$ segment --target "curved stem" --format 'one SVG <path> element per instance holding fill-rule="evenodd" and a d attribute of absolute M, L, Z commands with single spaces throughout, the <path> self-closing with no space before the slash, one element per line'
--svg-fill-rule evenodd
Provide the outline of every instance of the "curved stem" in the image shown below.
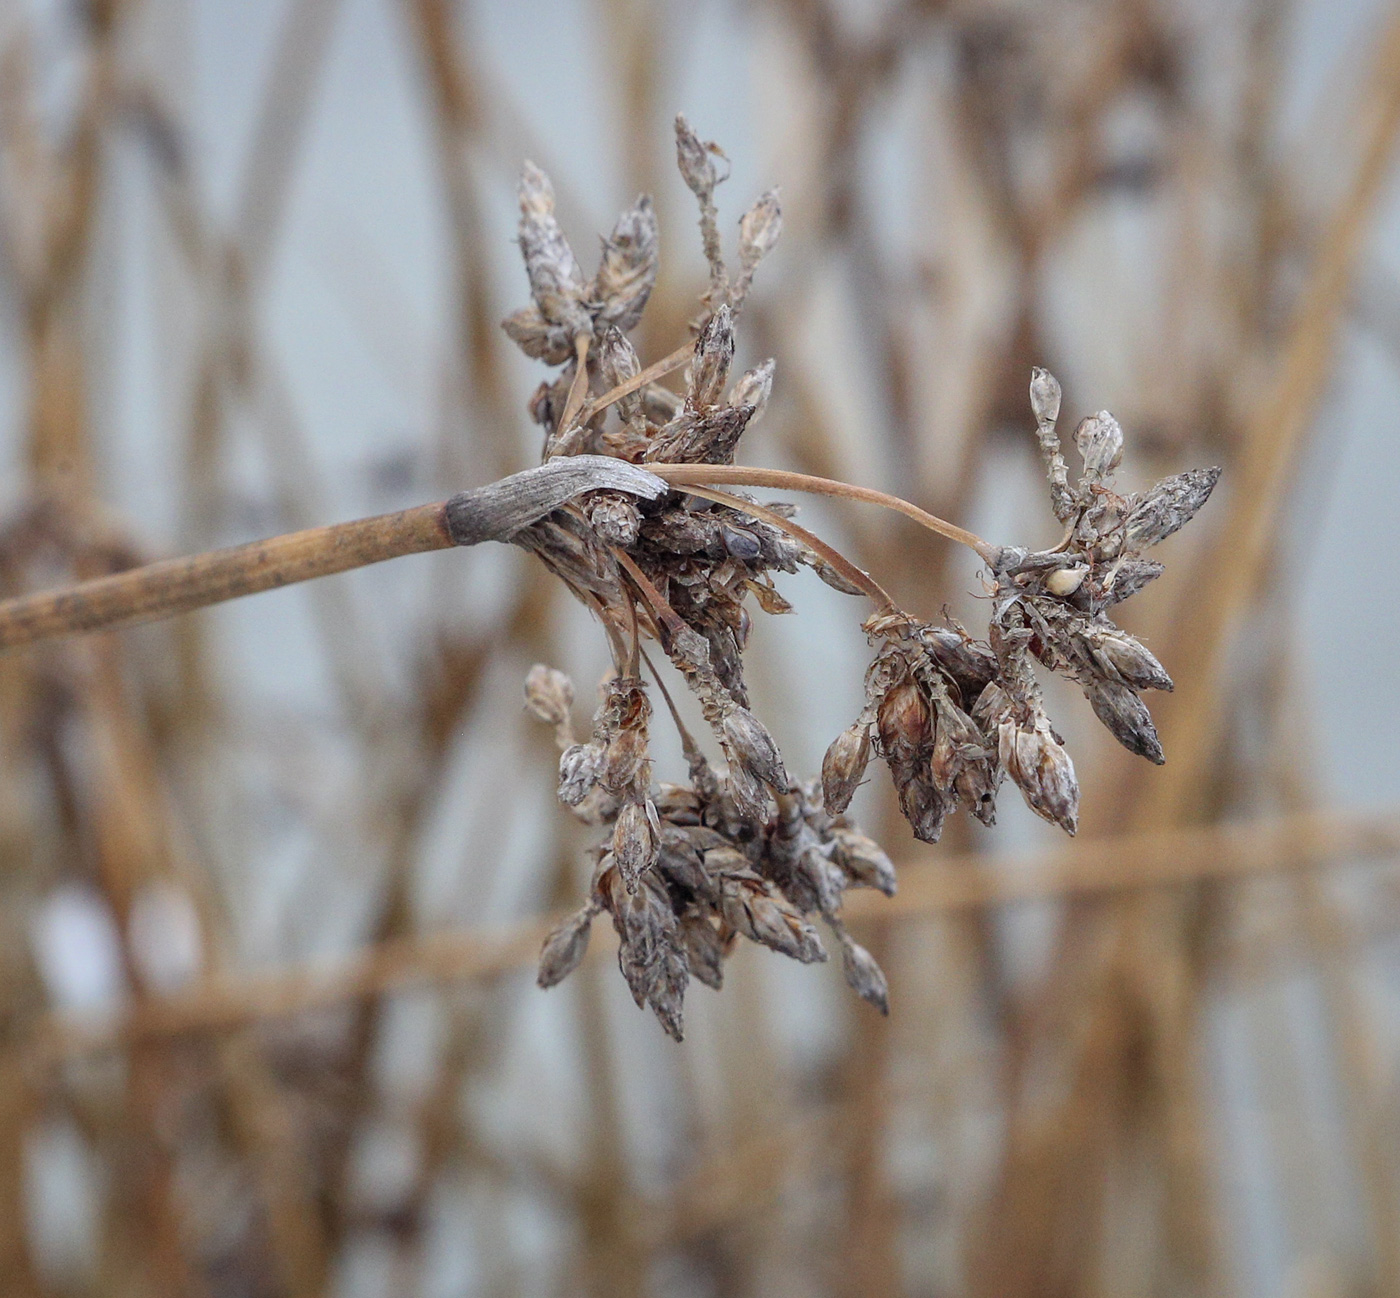
<path fill-rule="evenodd" d="M 871 576 L 814 534 L 788 519 L 765 507 L 724 492 L 696 486 L 687 485 L 682 488 L 686 493 L 704 498 L 762 520 L 792 536 L 814 551 L 844 579 L 861 590 L 883 610 L 898 610 L 895 601 Z"/>
<path fill-rule="evenodd" d="M 996 564 L 1002 550 L 968 530 L 939 518 L 900 498 L 877 490 L 806 474 L 749 466 L 646 463 L 643 467 L 674 486 L 684 488 L 697 485 L 718 484 L 774 488 L 862 501 L 882 506 L 907 516 L 929 530 L 972 549 L 987 563 Z"/>

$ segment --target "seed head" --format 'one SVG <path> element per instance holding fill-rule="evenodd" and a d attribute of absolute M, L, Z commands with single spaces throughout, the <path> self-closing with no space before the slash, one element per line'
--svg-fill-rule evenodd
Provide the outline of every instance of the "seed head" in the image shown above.
<path fill-rule="evenodd" d="M 1148 548 L 1165 539 L 1189 521 L 1208 499 L 1221 474 L 1219 467 L 1186 471 L 1163 480 L 1131 502 L 1125 525 L 1125 548 L 1133 552 Z"/>
<path fill-rule="evenodd" d="M 558 798 L 564 805 L 574 807 L 582 803 L 598 782 L 602 767 L 602 751 L 593 744 L 575 744 L 564 750 L 560 757 Z"/>
<path fill-rule="evenodd" d="M 782 224 L 782 214 L 777 190 L 769 190 L 745 213 L 740 222 L 740 263 L 747 268 L 757 265 L 774 247 L 780 235 Z"/>
<path fill-rule="evenodd" d="M 598 908 L 590 902 L 560 922 L 546 937 L 540 955 L 537 979 L 537 985 L 544 990 L 557 985 L 577 967 L 586 953 L 593 919 L 598 913 Z"/>
<path fill-rule="evenodd" d="M 530 711 L 540 720 L 555 727 L 567 726 L 571 721 L 570 712 L 574 699 L 573 683 L 564 673 L 543 664 L 534 664 L 527 675 L 525 683 L 525 698 Z"/>
<path fill-rule="evenodd" d="M 842 928 L 838 933 L 842 949 L 842 963 L 845 980 L 854 991 L 886 1017 L 889 1013 L 888 986 L 886 978 L 873 956 L 862 946 L 853 941 Z"/>
<path fill-rule="evenodd" d="M 633 206 L 620 216 L 610 236 L 603 241 L 602 257 L 592 288 L 591 296 L 598 304 L 597 319 L 625 333 L 638 325 L 656 280 L 659 244 L 656 217 L 650 196 L 641 194 Z"/>
<path fill-rule="evenodd" d="M 1084 463 L 1084 482 L 1102 482 L 1112 474 L 1121 461 L 1123 449 L 1123 432 L 1118 422 L 1108 411 L 1101 411 L 1082 420 L 1075 434 L 1076 443 Z"/>
<path fill-rule="evenodd" d="M 1061 389 L 1059 383 L 1048 370 L 1037 367 L 1032 369 L 1032 377 L 1030 387 L 1030 399 L 1033 413 L 1038 425 L 1053 425 L 1058 419 L 1061 402 Z"/>
<path fill-rule="evenodd" d="M 1049 731 L 1048 723 L 1041 719 L 1029 725 L 1020 725 L 1008 718 L 999 726 L 999 759 L 1007 774 L 1020 788 L 1028 806 L 1039 815 L 1059 825 L 1072 835 L 1076 832 L 1079 797 L 1079 789 L 1070 756 Z"/>
<path fill-rule="evenodd" d="M 693 410 L 703 410 L 721 403 L 735 349 L 734 323 L 732 313 L 727 305 L 721 305 L 706 323 L 697 340 L 687 397 L 687 407 Z"/>
<path fill-rule="evenodd" d="M 749 425 L 758 420 L 764 412 L 771 393 L 776 362 L 771 357 L 747 372 L 735 383 L 730 392 L 726 404 L 732 407 L 752 407 L 752 413 L 747 421 Z"/>
<path fill-rule="evenodd" d="M 629 892 L 634 891 L 643 872 L 651 868 L 657 858 L 659 847 L 655 809 L 649 803 L 629 802 L 623 806 L 614 825 L 612 844 L 613 857 Z"/>
<path fill-rule="evenodd" d="M 864 775 L 871 753 L 869 723 L 858 722 L 837 736 L 828 749 L 823 759 L 822 770 L 823 805 L 828 813 L 834 816 L 845 812 Z"/>
<path fill-rule="evenodd" d="M 731 707 L 725 714 L 720 728 L 728 751 L 744 770 L 755 779 L 776 789 L 786 789 L 790 781 L 777 746 L 768 731 L 749 710 L 736 705 Z"/>
<path fill-rule="evenodd" d="M 699 197 L 708 197 L 721 179 L 715 164 L 715 158 L 725 158 L 723 152 L 712 142 L 702 141 L 692 128 L 683 114 L 678 114 L 675 123 L 678 168 L 688 188 Z"/>
<path fill-rule="evenodd" d="M 1118 682 L 1104 679 L 1090 679 L 1083 683 L 1083 688 L 1096 716 L 1124 747 L 1160 766 L 1165 760 L 1161 744 L 1148 709 L 1134 690 Z"/>

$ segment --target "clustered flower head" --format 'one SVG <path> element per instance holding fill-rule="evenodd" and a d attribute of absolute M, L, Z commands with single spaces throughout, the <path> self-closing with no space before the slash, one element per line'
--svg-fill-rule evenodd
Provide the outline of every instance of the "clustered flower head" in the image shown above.
<path fill-rule="evenodd" d="M 1080 795 L 1072 763 L 1046 714 L 1033 663 L 1076 680 L 1101 720 L 1126 747 L 1160 763 L 1162 751 L 1139 690 L 1172 687 L 1156 657 L 1110 621 L 1106 612 L 1163 571 L 1141 554 L 1187 521 L 1210 496 L 1218 470 L 1181 474 L 1140 495 L 1119 496 L 1110 485 L 1122 451 L 1122 430 L 1106 411 L 1084 420 L 1075 436 L 1085 469 L 1072 489 L 1055 429 L 1061 392 L 1048 372 L 1035 370 L 1030 393 L 1055 513 L 1067 529 L 1059 546 L 1041 553 L 977 543 L 989 571 L 990 625 L 984 641 L 957 625 L 933 626 L 897 609 L 870 577 L 792 521 L 793 507 L 687 484 L 648 502 L 612 489 L 587 492 L 511 538 L 540 557 L 601 619 L 615 661 L 586 741 L 573 732 L 573 686 L 559 671 L 537 665 L 526 682 L 527 704 L 554 732 L 561 751 L 559 798 L 580 819 L 607 831 L 594 849 L 589 899 L 548 936 L 539 967 L 540 986 L 558 984 L 583 958 L 593 919 L 607 911 L 619 938 L 619 966 L 634 996 L 679 1041 L 688 979 L 719 987 L 723 960 L 741 936 L 807 963 L 828 958 L 813 922 L 824 922 L 841 948 L 846 981 L 866 1000 L 887 1013 L 887 982 L 871 955 L 852 940 L 841 919 L 842 894 L 852 886 L 896 890 L 890 859 L 845 814 L 872 756 L 884 758 L 915 837 L 933 842 L 958 803 L 991 825 L 999 786 L 1009 776 L 1035 812 L 1074 833 Z M 765 194 L 740 220 L 737 269 L 724 260 L 714 197 L 725 155 L 677 118 L 677 164 L 697 200 L 709 277 L 690 347 L 645 371 L 628 335 L 639 322 L 657 276 L 658 238 L 652 202 L 644 195 L 617 220 L 592 279 L 586 278 L 556 219 L 549 178 L 527 163 L 520 184 L 520 240 L 533 301 L 503 322 L 507 334 L 529 355 L 559 368 L 530 400 L 530 414 L 544 430 L 543 456 L 606 455 L 641 465 L 732 465 L 740 437 L 763 413 L 774 379 L 771 359 L 734 379 L 735 329 L 757 267 L 778 240 L 782 214 L 776 193 Z M 863 625 L 876 647 L 861 715 L 828 749 L 819 782 L 792 778 L 770 733 L 751 710 L 742 661 L 751 630 L 750 602 L 771 615 L 791 611 L 772 578 L 807 565 L 837 589 L 876 598 L 880 609 Z M 690 767 L 688 784 L 654 783 L 648 741 L 653 710 L 642 672 L 644 639 L 658 642 L 693 694 L 725 760 L 722 772 L 711 764 L 666 697 Z M 682 394 L 658 380 L 687 363 Z"/>

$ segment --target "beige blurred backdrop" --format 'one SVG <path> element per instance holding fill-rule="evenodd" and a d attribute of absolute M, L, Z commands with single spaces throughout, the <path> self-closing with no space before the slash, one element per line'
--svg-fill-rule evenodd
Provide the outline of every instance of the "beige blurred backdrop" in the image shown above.
<path fill-rule="evenodd" d="M 1130 619 L 1178 681 L 1158 712 L 1168 765 L 1137 770 L 1068 694 L 1053 699 L 1085 788 L 1081 835 L 1067 841 L 1009 799 L 995 831 L 958 823 L 935 849 L 913 843 L 878 773 L 856 805 L 901 868 L 900 895 L 855 908 L 853 925 L 891 976 L 889 1020 L 847 995 L 836 972 L 745 949 L 720 995 L 694 988 L 681 1046 L 635 1009 L 607 951 L 548 994 L 532 980 L 540 934 L 586 883 L 585 843 L 554 802 L 553 744 L 522 709 L 521 680 L 536 660 L 571 672 L 584 716 L 607 662 L 600 630 L 527 555 L 506 548 L 414 557 L 159 625 L 0 657 L 0 1294 L 62 1296 L 691 1295 L 1400 1297 L 1400 692 L 1397 688 L 1400 340 L 1400 7 L 1355 0 L 0 0 L 0 588 L 6 595 L 172 555 L 442 498 L 534 463 L 541 448 L 524 406 L 542 377 L 497 328 L 527 294 L 514 237 L 514 182 L 527 156 L 553 176 L 561 220 L 585 263 L 623 205 L 649 191 L 661 219 L 662 276 L 637 342 L 645 363 L 683 343 L 705 275 L 692 201 L 675 170 L 671 121 L 679 110 L 729 155 L 721 229 L 777 184 L 786 223 L 740 328 L 740 361 L 778 358 L 773 401 L 746 458 L 891 490 L 1000 542 L 1053 543 L 1025 387 L 1034 364 L 1064 383 L 1066 424 L 1107 406 L 1125 426 L 1129 487 L 1196 464 L 1223 463 L 1223 483 Z M 868 651 L 846 599 L 804 574 L 782 585 L 799 611 L 755 631 L 753 694 L 794 770 L 809 772 L 859 706 Z M 866 506 L 803 501 L 802 520 L 866 566 L 911 610 L 985 622 L 974 561 Z M 676 740 L 658 748 L 662 779 L 684 771 Z"/>

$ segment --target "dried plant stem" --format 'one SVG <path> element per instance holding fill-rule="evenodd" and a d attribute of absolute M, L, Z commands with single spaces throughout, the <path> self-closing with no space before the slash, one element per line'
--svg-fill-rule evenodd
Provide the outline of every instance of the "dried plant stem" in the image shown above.
<path fill-rule="evenodd" d="M 724 492 L 696 486 L 688 486 L 684 489 L 690 494 L 721 504 L 762 520 L 792 536 L 813 550 L 846 580 L 863 591 L 883 610 L 895 610 L 897 606 L 891 596 L 868 574 L 808 530 L 765 507 Z"/>
<path fill-rule="evenodd" d="M 575 341 L 576 370 L 568 391 L 564 410 L 559 422 L 559 432 L 563 433 L 573 426 L 576 417 L 582 406 L 588 385 L 587 360 L 592 340 L 589 334 L 580 334 Z"/>
<path fill-rule="evenodd" d="M 446 548 L 454 544 L 447 529 L 444 504 L 438 503 L 345 523 L 305 530 L 222 550 L 157 563 L 52 592 L 35 593 L 0 603 L 0 650 L 48 638 L 159 619 L 204 606 L 410 554 Z"/>
<path fill-rule="evenodd" d="M 569 496 L 545 478 L 564 479 L 573 469 L 586 476 L 591 457 L 570 457 L 446 502 L 283 535 L 240 546 L 157 563 L 50 592 L 39 592 L 0 602 L 0 651 L 47 639 L 157 620 L 236 598 L 404 556 L 494 537 L 507 540 L 510 529 L 477 529 L 469 522 L 454 538 L 452 512 L 457 501 L 481 500 L 486 518 L 507 517 L 521 527 Z M 794 490 L 873 503 L 901 512 L 941 535 L 969 546 L 988 562 L 994 562 L 1000 551 L 977 536 L 886 493 L 804 474 L 742 466 L 653 464 L 642 468 L 610 460 L 626 482 L 575 480 L 574 494 L 592 485 L 637 490 L 637 483 L 661 481 L 759 518 L 798 539 L 883 609 L 897 606 L 877 582 L 817 536 L 765 507 L 701 485 L 716 482 Z M 534 476 L 538 490 L 560 492 L 554 501 L 511 489 Z"/>
<path fill-rule="evenodd" d="M 680 368 L 690 360 L 694 352 L 694 342 L 688 342 L 626 381 L 605 393 L 583 404 L 579 412 L 579 422 L 587 422 L 603 409 Z M 560 428 L 568 428 L 568 420 L 561 420 Z"/>
<path fill-rule="evenodd" d="M 675 486 L 687 488 L 707 484 L 726 484 L 794 491 L 873 503 L 903 514 L 929 530 L 972 549 L 986 562 L 995 563 L 1000 556 L 1000 549 L 968 530 L 939 518 L 900 498 L 877 490 L 806 474 L 747 466 L 646 464 L 647 470 Z"/>

